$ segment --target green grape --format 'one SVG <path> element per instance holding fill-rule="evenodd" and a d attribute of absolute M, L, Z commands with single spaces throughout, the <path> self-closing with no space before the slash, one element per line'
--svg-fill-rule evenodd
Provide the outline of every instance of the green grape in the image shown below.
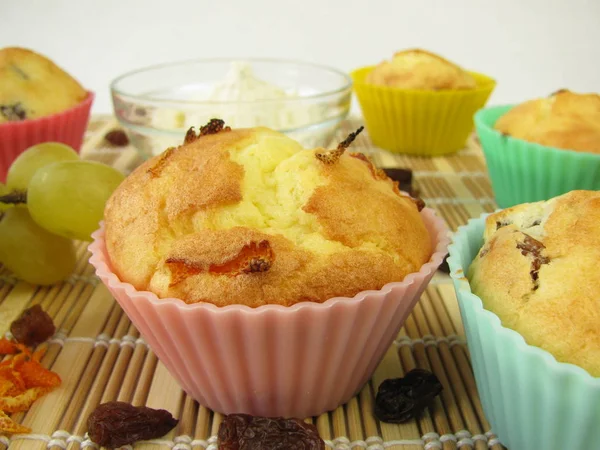
<path fill-rule="evenodd" d="M 9 190 L 4 184 L 0 183 L 0 196 L 2 196 L 9 193 L 10 192 Z M 0 213 L 5 210 L 11 207 L 12 205 L 0 202 Z"/>
<path fill-rule="evenodd" d="M 8 169 L 6 184 L 10 190 L 26 190 L 33 175 L 40 168 L 59 161 L 80 159 L 78 155 L 71 147 L 64 144 L 55 142 L 48 142 L 35 145 L 27 149 L 16 158 Z"/>
<path fill-rule="evenodd" d="M 111 167 L 100 163 L 80 160 L 58 162 L 42 168 L 37 171 L 31 180 L 28 189 L 27 204 L 32 217 L 39 225 L 54 233 L 65 237 L 83 240 L 90 240 L 91 233 L 97 229 L 102 218 L 106 201 L 125 177 L 122 173 Z"/>
<path fill-rule="evenodd" d="M 33 284 L 47 285 L 56 283 L 68 277 L 74 269 L 76 262 L 76 255 L 74 246 L 71 240 L 53 234 L 37 225 L 32 219 L 26 207 L 16 207 L 5 211 L 0 223 L 0 262 L 20 279 Z"/>

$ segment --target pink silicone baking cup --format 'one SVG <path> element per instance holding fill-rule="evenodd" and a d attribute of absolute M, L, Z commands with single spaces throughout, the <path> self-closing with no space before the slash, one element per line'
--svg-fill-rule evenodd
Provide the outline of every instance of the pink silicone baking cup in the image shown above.
<path fill-rule="evenodd" d="M 86 99 L 74 107 L 59 113 L 39 118 L 0 124 L 0 181 L 4 182 L 8 169 L 17 156 L 29 147 L 42 142 L 60 142 L 70 146 L 79 152 L 87 126 L 94 97 L 93 92 L 88 92 Z"/>
<path fill-rule="evenodd" d="M 369 379 L 445 256 L 449 242 L 447 225 L 431 209 L 425 208 L 422 215 L 432 240 L 434 252 L 431 258 L 418 272 L 410 274 L 402 281 L 386 284 L 381 290 L 360 292 L 352 298 L 336 297 L 322 303 L 302 302 L 290 307 L 267 305 L 252 309 L 242 304 L 219 307 L 207 303 L 187 304 L 176 298 L 160 299 L 151 292 L 137 290 L 130 284 L 120 281 L 111 268 L 105 245 L 103 224 L 93 235 L 90 263 L 96 268 L 96 274 L 108 288 L 151 348 L 186 392 L 201 404 L 222 414 L 241 413 L 266 416 L 305 417 L 315 416 L 335 408 L 351 399 Z"/>

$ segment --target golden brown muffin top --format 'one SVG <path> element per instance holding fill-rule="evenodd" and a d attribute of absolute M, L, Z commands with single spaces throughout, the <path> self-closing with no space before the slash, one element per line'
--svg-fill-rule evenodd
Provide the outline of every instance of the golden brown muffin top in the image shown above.
<path fill-rule="evenodd" d="M 388 282 L 399 281 L 429 260 L 432 250 L 431 240 L 414 200 L 400 193 L 396 184 L 379 171 L 363 155 L 344 152 L 352 137 L 335 150 L 305 150 L 298 143 L 279 133 L 264 128 L 229 130 L 214 125 L 210 135 L 205 127 L 199 138 L 189 132 L 186 143 L 149 160 L 135 170 L 113 194 L 105 209 L 106 243 L 112 267 L 119 278 L 140 290 L 151 290 L 160 297 L 176 297 L 188 303 L 210 302 L 216 305 L 242 304 L 254 307 L 266 304 L 290 305 L 303 301 L 322 302 L 334 296 L 353 296 L 362 290 L 379 289 Z"/>
<path fill-rule="evenodd" d="M 505 326 L 519 332 L 528 344 L 540 347 L 552 353 L 558 361 L 578 365 L 596 377 L 600 376 L 600 276 L 598 270 L 600 266 L 600 191 L 573 191 L 548 201 L 519 205 L 488 216 L 484 236 L 484 244 L 468 271 L 472 291 L 482 299 L 485 308 L 497 314 Z"/>
<path fill-rule="evenodd" d="M 548 97 L 531 100 L 523 103 L 513 108 L 497 120 L 494 128 L 502 133 L 524 140 L 562 149 L 584 152 L 600 153 L 600 94 L 580 94 L 565 90 L 561 90 Z"/>
<path fill-rule="evenodd" d="M 77 81 L 50 60 L 45 57 L 27 49 L 11 47 L 0 49 L 0 123 L 43 117 L 66 110 L 78 104 L 86 98 L 87 93 Z"/>
<path fill-rule="evenodd" d="M 383 61 L 372 70 L 366 77 L 366 82 L 379 85 L 404 89 L 431 90 L 475 89 L 476 85 L 475 79 L 467 72 L 457 65 L 437 55 L 424 50 L 415 49 L 396 52 L 390 61 Z"/>

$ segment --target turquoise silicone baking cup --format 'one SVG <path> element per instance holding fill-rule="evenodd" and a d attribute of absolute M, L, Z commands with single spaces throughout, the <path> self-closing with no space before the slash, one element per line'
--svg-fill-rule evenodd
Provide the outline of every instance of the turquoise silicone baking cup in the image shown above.
<path fill-rule="evenodd" d="M 600 449 L 600 378 L 594 378 L 589 373 L 574 365 L 559 362 L 548 352 L 527 344 L 520 334 L 503 326 L 498 316 L 484 309 L 481 299 L 472 293 L 466 276 L 467 270 L 482 245 L 485 215 L 459 228 L 452 238 L 448 261 L 461 312 L 477 386 L 485 414 L 500 441 L 511 450 L 583 450 Z"/>
<path fill-rule="evenodd" d="M 545 146 L 504 135 L 493 128 L 498 118 L 511 109 L 513 105 L 492 107 L 479 110 L 474 117 L 475 126 L 485 157 L 497 204 L 503 208 L 523 203 L 546 200 L 576 189 L 600 190 L 600 154 L 585 153 Z"/>

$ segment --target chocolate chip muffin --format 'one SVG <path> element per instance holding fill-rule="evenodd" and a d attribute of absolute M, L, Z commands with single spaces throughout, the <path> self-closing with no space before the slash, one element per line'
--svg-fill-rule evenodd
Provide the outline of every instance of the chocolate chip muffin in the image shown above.
<path fill-rule="evenodd" d="M 255 307 L 266 304 L 292 305 L 302 301 L 322 302 L 336 296 L 353 296 L 361 291 L 381 289 L 387 282 L 400 281 L 410 273 L 417 272 L 432 254 L 431 239 L 419 211 L 419 203 L 399 191 L 397 185 L 363 155 L 344 151 L 355 138 L 353 133 L 335 149 L 305 149 L 285 135 L 263 128 L 231 130 L 216 120 L 201 129 L 199 136 L 191 129 L 184 144 L 149 160 L 134 171 L 113 194 L 105 209 L 106 245 L 112 267 L 120 279 L 131 284 L 137 289 L 150 291 L 162 298 L 175 297 L 189 303 L 208 302 L 218 305 L 241 304 Z"/>
<path fill-rule="evenodd" d="M 47 58 L 30 50 L 19 48 L 5 48 L 0 50 L 0 124 L 11 121 L 19 121 L 38 118 L 54 114 L 68 109 L 82 102 L 87 96 L 87 92 L 76 80 Z"/>
<path fill-rule="evenodd" d="M 561 149 L 583 152 L 600 153 L 600 95 L 594 93 L 586 94 L 581 94 L 565 90 L 560 90 L 546 98 L 541 98 L 527 101 L 513 108 L 498 119 L 493 127 L 500 132 L 519 139 Z"/>
<path fill-rule="evenodd" d="M 597 271 L 600 266 L 600 191 L 573 191 L 547 201 L 519 205 L 488 216 L 484 236 L 484 243 L 469 269 L 468 275 L 473 293 L 481 298 L 485 308 L 498 315 L 504 325 L 520 333 L 530 345 L 538 346 L 552 353 L 558 361 L 575 364 L 586 370 L 593 376 L 600 377 L 600 276 Z"/>

